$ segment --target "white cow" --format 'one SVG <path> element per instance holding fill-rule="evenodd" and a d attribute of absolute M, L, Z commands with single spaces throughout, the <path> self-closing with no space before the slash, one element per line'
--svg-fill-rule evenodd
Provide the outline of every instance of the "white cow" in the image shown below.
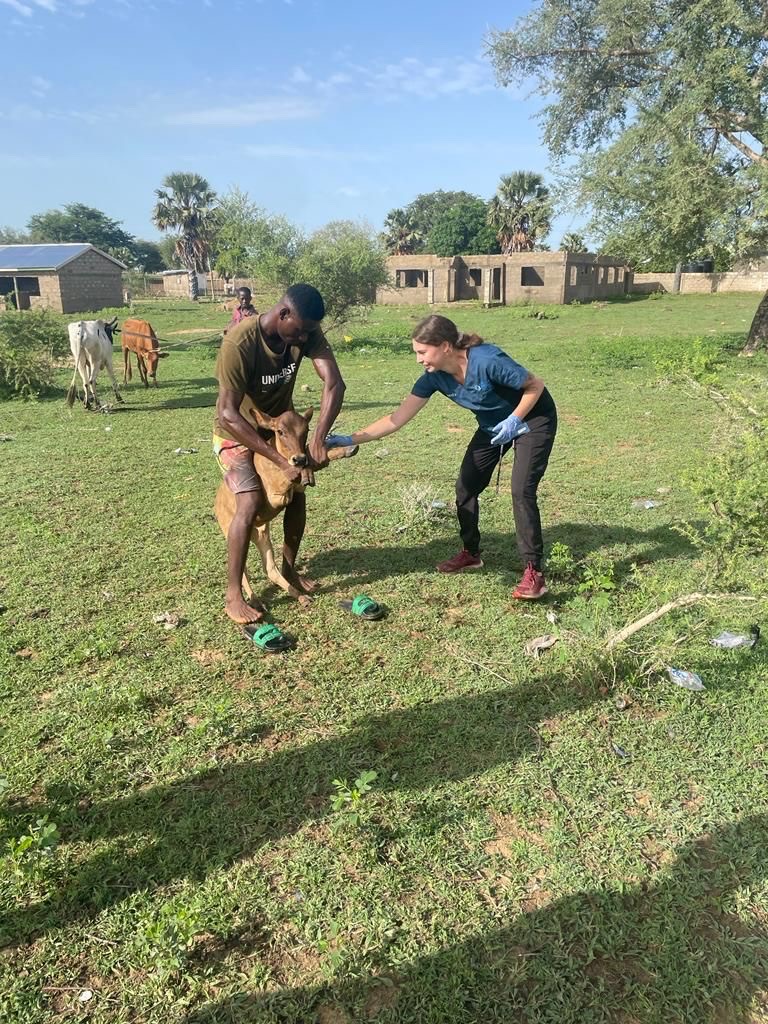
<path fill-rule="evenodd" d="M 112 364 L 112 336 L 117 326 L 117 317 L 108 323 L 102 320 L 81 321 L 69 324 L 68 329 L 71 350 L 75 360 L 75 369 L 70 387 L 67 394 L 67 405 L 72 406 L 77 396 L 76 378 L 79 371 L 84 387 L 84 400 L 86 409 L 99 408 L 94 386 L 99 369 L 106 368 L 112 383 L 113 390 L 117 401 L 122 402 Z"/>

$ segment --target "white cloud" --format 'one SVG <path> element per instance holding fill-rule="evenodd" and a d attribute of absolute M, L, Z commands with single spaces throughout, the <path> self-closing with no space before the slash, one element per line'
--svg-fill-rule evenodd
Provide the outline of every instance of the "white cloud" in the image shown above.
<path fill-rule="evenodd" d="M 347 94 L 362 90 L 373 92 L 383 100 L 390 101 L 416 96 L 425 100 L 462 93 L 475 94 L 493 90 L 495 86 L 490 66 L 486 61 L 463 58 L 436 58 L 427 62 L 407 56 L 396 62 L 366 65 L 349 61 L 340 64 L 340 69 L 324 79 L 313 82 L 313 88 L 325 95 L 342 93 Z M 300 86 L 309 80 L 294 73 L 289 85 Z"/>
<path fill-rule="evenodd" d="M 358 198 L 362 196 L 361 190 L 351 186 L 342 186 L 336 189 L 336 193 L 343 196 L 351 198 Z"/>
<path fill-rule="evenodd" d="M 30 90 L 33 96 L 40 98 L 44 98 L 51 88 L 52 83 L 43 77 L 35 74 L 31 79 L 31 88 Z"/>
<path fill-rule="evenodd" d="M 292 71 L 290 78 L 290 82 L 297 84 L 303 84 L 311 82 L 311 78 L 303 68 L 297 65 Z"/>
<path fill-rule="evenodd" d="M 31 17 L 33 13 L 32 8 L 26 4 L 19 2 L 19 0 L 0 0 L 0 3 L 6 4 L 19 14 L 25 17 Z"/>
<path fill-rule="evenodd" d="M 320 111 L 316 102 L 306 99 L 275 98 L 250 103 L 186 110 L 170 114 L 163 119 L 165 123 L 175 125 L 211 126 L 234 127 L 273 121 L 307 119 L 316 117 Z"/>

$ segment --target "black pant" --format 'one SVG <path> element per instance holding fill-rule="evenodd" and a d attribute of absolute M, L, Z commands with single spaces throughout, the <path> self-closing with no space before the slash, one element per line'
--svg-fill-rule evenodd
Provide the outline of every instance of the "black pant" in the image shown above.
<path fill-rule="evenodd" d="M 479 428 L 471 440 L 464 457 L 456 485 L 456 501 L 460 532 L 464 547 L 474 555 L 480 552 L 479 511 L 478 497 L 488 486 L 502 453 L 514 447 L 514 461 L 511 484 L 517 545 L 523 566 L 530 562 L 540 570 L 543 556 L 543 542 L 540 515 L 537 500 L 537 487 L 546 469 L 557 429 L 557 419 L 554 413 L 550 416 L 535 416 L 527 420 L 530 431 L 504 446 L 490 444 L 490 435 Z"/>

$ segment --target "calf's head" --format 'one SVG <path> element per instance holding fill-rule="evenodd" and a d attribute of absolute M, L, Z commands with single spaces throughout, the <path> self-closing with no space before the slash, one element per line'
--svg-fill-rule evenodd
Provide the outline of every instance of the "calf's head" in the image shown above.
<path fill-rule="evenodd" d="M 118 332 L 118 326 L 117 328 L 118 320 L 116 316 L 112 321 L 103 321 L 104 329 L 111 343 L 112 343 L 114 334 Z"/>
<path fill-rule="evenodd" d="M 308 462 L 306 447 L 309 424 L 313 414 L 313 408 L 308 409 L 303 415 L 290 410 L 274 418 L 251 408 L 251 414 L 258 426 L 273 433 L 275 447 L 279 454 L 293 465 L 299 468 L 305 467 Z"/>
<path fill-rule="evenodd" d="M 156 349 L 151 349 L 142 354 L 144 357 L 148 375 L 156 381 L 157 364 L 159 359 L 167 357 L 169 353 Z"/>

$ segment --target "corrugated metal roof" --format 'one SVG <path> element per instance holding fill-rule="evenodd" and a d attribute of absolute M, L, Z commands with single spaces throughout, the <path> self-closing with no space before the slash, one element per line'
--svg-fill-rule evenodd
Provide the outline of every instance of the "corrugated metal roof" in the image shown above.
<path fill-rule="evenodd" d="M 122 263 L 88 243 L 64 243 L 60 244 L 42 244 L 0 245 L 0 273 L 8 273 L 26 271 L 58 270 L 65 265 L 86 252 L 93 249 L 118 266 L 125 269 Z"/>

